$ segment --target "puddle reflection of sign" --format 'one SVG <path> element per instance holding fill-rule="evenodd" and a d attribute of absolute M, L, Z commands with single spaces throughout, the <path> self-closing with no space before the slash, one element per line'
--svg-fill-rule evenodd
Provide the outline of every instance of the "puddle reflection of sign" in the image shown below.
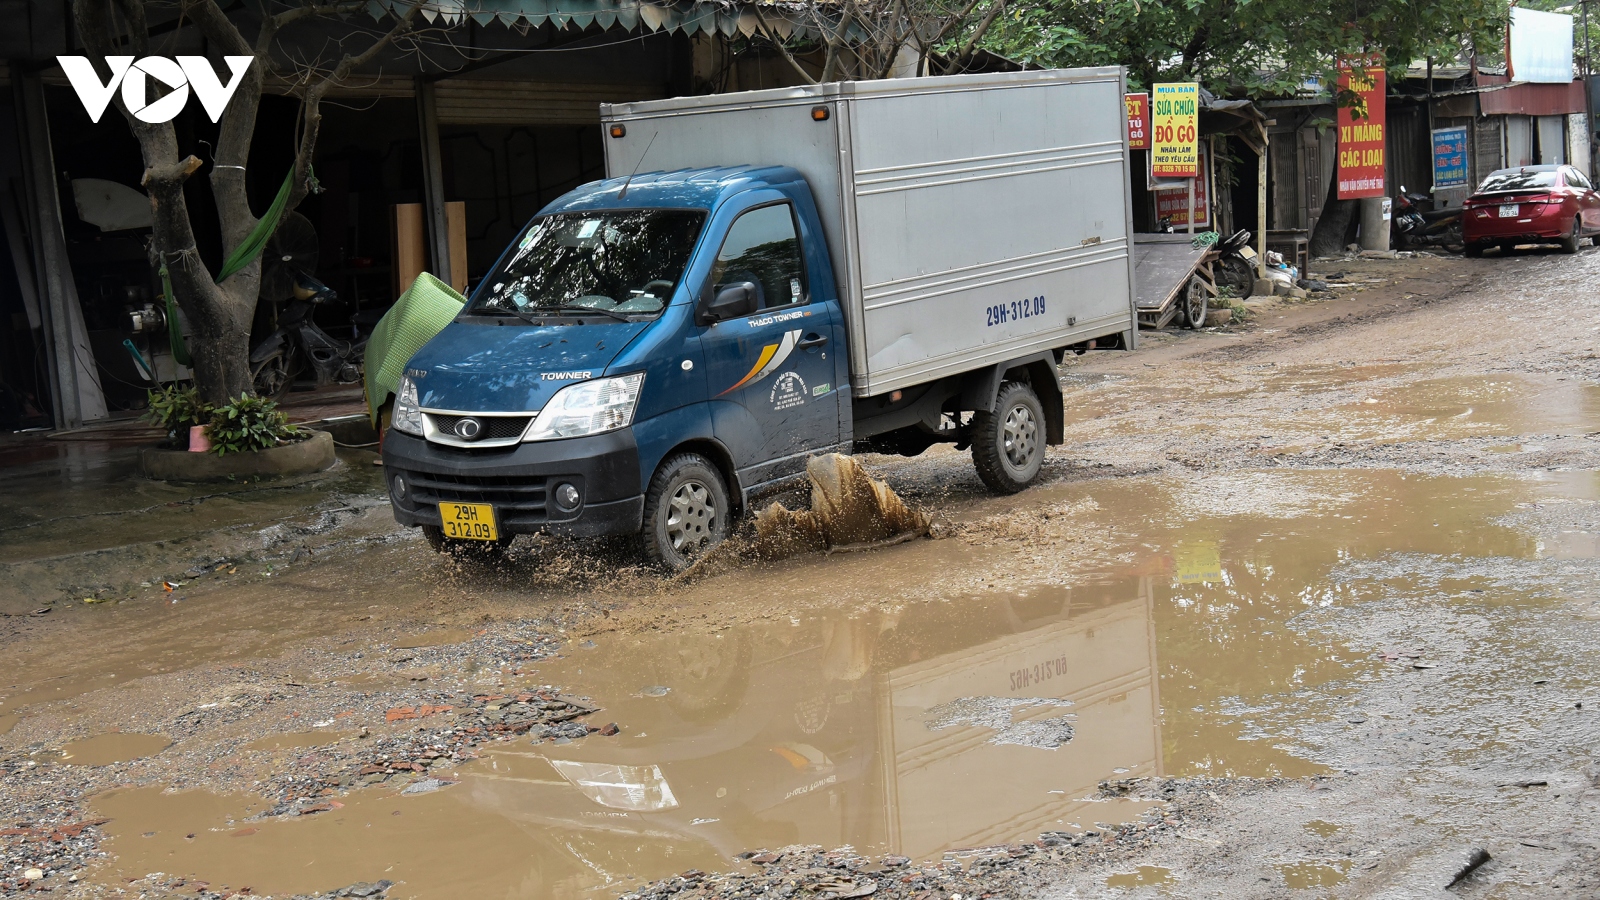
<path fill-rule="evenodd" d="M 1218 543 L 1211 541 L 1181 543 L 1174 550 L 1175 568 L 1178 582 L 1184 584 L 1205 584 L 1222 582 L 1223 578 Z"/>
<path fill-rule="evenodd" d="M 1339 58 L 1337 122 L 1338 126 L 1338 166 L 1337 187 L 1339 200 L 1386 196 L 1385 167 L 1386 79 L 1381 57 L 1374 55 Z"/>
<path fill-rule="evenodd" d="M 1192 181 L 1195 192 L 1195 226 L 1210 227 L 1207 178 L 1203 176 L 1192 179 L 1181 179 L 1159 182 L 1153 186 L 1156 198 L 1156 214 L 1158 218 L 1166 218 L 1173 227 L 1186 227 L 1188 223 L 1188 186 Z M 1199 168 L 1202 173 L 1208 171 L 1206 149 L 1202 143 L 1199 149 Z"/>
<path fill-rule="evenodd" d="M 1149 124 L 1149 95 L 1145 93 L 1133 93 L 1125 95 L 1128 136 L 1128 145 L 1130 149 L 1150 149 Z"/>
<path fill-rule="evenodd" d="M 1468 181 L 1467 170 L 1467 127 L 1434 129 L 1432 135 L 1434 179 L 1433 184 L 1435 189 L 1467 186 Z"/>
<path fill-rule="evenodd" d="M 1193 178 L 1198 170 L 1198 83 L 1163 83 L 1153 85 L 1152 102 L 1152 137 L 1151 162 L 1153 174 L 1158 177 L 1172 177 Z"/>

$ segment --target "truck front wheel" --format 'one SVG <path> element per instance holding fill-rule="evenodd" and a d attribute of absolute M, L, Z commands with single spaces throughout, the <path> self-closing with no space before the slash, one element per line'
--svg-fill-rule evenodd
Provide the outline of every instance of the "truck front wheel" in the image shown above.
<path fill-rule="evenodd" d="M 1009 494 L 1021 491 L 1037 479 L 1045 456 L 1044 412 L 1038 397 L 1028 383 L 1006 382 L 999 391 L 993 412 L 979 410 L 971 420 L 973 461 L 979 476 L 990 489 L 998 493 Z"/>
<path fill-rule="evenodd" d="M 699 454 L 683 453 L 671 457 L 661 465 L 652 479 L 645 498 L 642 546 L 644 554 L 651 562 L 675 572 L 684 570 L 699 556 L 728 536 L 731 505 L 725 482 L 715 466 Z"/>

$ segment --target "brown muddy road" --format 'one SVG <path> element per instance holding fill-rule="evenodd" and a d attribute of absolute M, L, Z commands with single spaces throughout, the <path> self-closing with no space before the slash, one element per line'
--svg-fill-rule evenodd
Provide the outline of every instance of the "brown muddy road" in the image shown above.
<path fill-rule="evenodd" d="M 0 478 L 0 896 L 294 896 L 388 881 L 387 897 L 846 896 L 911 897 L 1576 897 L 1597 895 L 1600 678 L 1600 386 L 1600 250 L 1574 257 L 1329 261 L 1321 270 L 1346 273 L 1336 298 L 1269 308 L 1240 330 L 1149 337 L 1139 353 L 1084 357 L 1062 367 L 1070 427 L 1040 486 L 1012 499 L 984 496 L 964 454 L 936 450 L 912 460 L 869 457 L 868 466 L 936 520 L 935 539 L 860 553 L 727 563 L 682 584 L 640 570 L 622 549 L 526 541 L 494 569 L 448 563 L 391 524 L 370 455 L 353 451 L 325 478 L 200 490 L 138 482 L 126 447 L 61 442 Z M 1490 859 L 1445 890 L 1474 850 Z"/>

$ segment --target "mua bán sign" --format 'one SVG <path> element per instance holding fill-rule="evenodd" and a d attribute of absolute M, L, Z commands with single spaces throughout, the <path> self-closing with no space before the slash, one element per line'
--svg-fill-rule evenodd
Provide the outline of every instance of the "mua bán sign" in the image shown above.
<path fill-rule="evenodd" d="M 1381 56 L 1342 57 L 1338 61 L 1337 101 L 1338 153 L 1337 193 L 1339 200 L 1386 196 L 1385 179 L 1385 101 L 1386 80 Z"/>
<path fill-rule="evenodd" d="M 1160 83 L 1152 86 L 1152 128 L 1151 171 L 1156 178 L 1194 178 L 1198 172 L 1198 83 Z"/>

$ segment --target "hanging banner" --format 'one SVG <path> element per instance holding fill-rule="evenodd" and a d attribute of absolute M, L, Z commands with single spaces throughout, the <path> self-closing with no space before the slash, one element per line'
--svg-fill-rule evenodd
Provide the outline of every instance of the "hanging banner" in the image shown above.
<path fill-rule="evenodd" d="M 1127 121 L 1128 145 L 1130 149 L 1150 149 L 1149 125 L 1149 93 L 1133 93 L 1125 95 L 1125 102 Z"/>
<path fill-rule="evenodd" d="M 1161 183 L 1161 187 L 1155 189 L 1157 219 L 1165 218 L 1175 229 L 1187 228 L 1188 223 L 1188 187 L 1192 182 L 1195 193 L 1195 224 L 1197 229 L 1210 227 L 1208 184 L 1209 179 L 1204 175 L 1208 170 L 1207 146 L 1203 143 L 1199 147 L 1199 167 L 1201 174 L 1193 179 L 1180 179 Z M 1178 186 L 1173 190 L 1168 186 Z"/>
<path fill-rule="evenodd" d="M 1468 185 L 1467 159 L 1468 130 L 1465 126 L 1432 130 L 1434 189 L 1462 187 Z"/>
<path fill-rule="evenodd" d="M 1340 200 L 1386 196 L 1385 179 L 1385 141 L 1386 79 L 1381 57 L 1374 55 L 1342 58 L 1337 61 L 1338 73 L 1337 89 L 1338 159 L 1337 195 Z"/>
<path fill-rule="evenodd" d="M 1194 178 L 1198 171 L 1198 83 L 1163 83 L 1153 85 L 1152 100 L 1152 137 L 1151 160 L 1152 174 L 1158 178 Z"/>

